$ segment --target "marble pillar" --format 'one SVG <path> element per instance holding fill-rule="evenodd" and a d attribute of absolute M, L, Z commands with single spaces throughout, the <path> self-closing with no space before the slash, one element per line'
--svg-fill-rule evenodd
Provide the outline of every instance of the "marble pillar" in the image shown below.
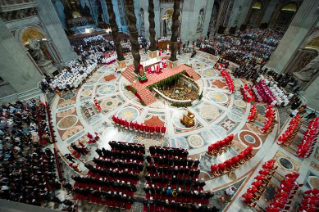
<path fill-rule="evenodd" d="M 37 83 L 42 79 L 42 74 L 40 70 L 39 70 L 29 54 L 26 49 L 24 49 L 15 37 L 11 33 L 7 28 L 7 27 L 0 17 L 0 60 L 1 68 L 0 75 L 4 80 L 10 84 L 13 89 L 11 93 L 16 92 L 22 92 L 30 90 L 37 87 Z"/>
<path fill-rule="evenodd" d="M 59 55 L 62 61 L 60 62 L 65 63 L 76 58 L 76 54 L 73 50 L 67 37 L 57 13 L 53 5 L 51 0 L 37 0 L 38 8 L 37 6 L 38 15 L 47 33 L 50 37 L 55 47 L 55 48 Z"/>
<path fill-rule="evenodd" d="M 154 9 L 155 19 L 155 23 L 156 39 L 158 39 L 159 38 L 161 34 L 160 29 L 160 22 L 161 18 L 160 11 L 160 2 L 156 0 L 154 2 Z"/>
<path fill-rule="evenodd" d="M 238 29 L 242 24 L 244 24 L 245 21 L 249 13 L 252 1 L 253 0 L 242 0 L 242 8 L 240 16 L 238 17 L 238 21 L 237 25 Z"/>
<path fill-rule="evenodd" d="M 244 0 L 235 0 L 233 8 L 231 12 L 231 16 L 230 16 L 228 24 L 226 30 L 226 32 L 229 32 L 229 29 L 232 27 L 237 27 L 238 30 L 240 26 L 237 25 L 241 16 L 244 2 Z"/>
<path fill-rule="evenodd" d="M 306 98 L 307 102 L 307 106 L 312 108 L 318 111 L 319 111 L 319 78 L 318 76 L 319 74 L 317 74 L 314 81 L 307 87 L 305 91 L 304 91 L 302 96 Z"/>
<path fill-rule="evenodd" d="M 205 11 L 204 25 L 203 30 L 201 35 L 202 37 L 206 37 L 207 35 L 210 22 L 213 10 L 214 2 L 216 0 L 208 0 L 206 4 Z"/>
<path fill-rule="evenodd" d="M 284 72 L 286 67 L 291 61 L 292 57 L 299 47 L 307 34 L 310 30 L 318 21 L 318 14 L 319 1 L 315 0 L 304 0 L 302 4 L 285 34 L 274 53 L 271 56 L 269 61 L 266 66 L 270 68 L 274 69 L 279 73 Z"/>
<path fill-rule="evenodd" d="M 277 3 L 278 3 L 278 0 L 270 0 L 270 1 L 267 8 L 265 13 L 261 21 L 261 23 L 268 23 L 270 20 L 275 11 Z"/>

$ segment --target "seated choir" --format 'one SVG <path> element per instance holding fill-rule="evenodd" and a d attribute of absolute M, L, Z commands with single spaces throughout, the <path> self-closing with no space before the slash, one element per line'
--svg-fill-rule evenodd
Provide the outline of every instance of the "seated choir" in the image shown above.
<path fill-rule="evenodd" d="M 233 158 L 227 160 L 224 162 L 219 164 L 215 164 L 211 165 L 211 172 L 214 177 L 218 177 L 231 171 L 237 168 L 242 164 L 243 164 L 247 161 L 253 156 L 252 153 L 253 148 L 250 146 L 248 147 L 237 155 L 238 156 L 231 157 Z"/>
<path fill-rule="evenodd" d="M 269 183 L 277 168 L 276 166 L 275 168 L 275 162 L 274 160 L 270 160 L 268 161 L 262 165 L 262 169 L 258 172 L 258 174 L 254 179 L 253 183 L 252 184 L 248 189 L 245 194 L 242 195 L 243 201 L 246 204 L 252 207 L 256 207 L 256 202 L 262 195 Z"/>
<path fill-rule="evenodd" d="M 224 152 L 232 145 L 232 141 L 234 137 L 233 133 L 224 139 L 220 141 L 215 142 L 217 143 L 211 144 L 208 148 L 208 154 L 212 156 L 217 156 L 218 154 L 222 154 Z"/>

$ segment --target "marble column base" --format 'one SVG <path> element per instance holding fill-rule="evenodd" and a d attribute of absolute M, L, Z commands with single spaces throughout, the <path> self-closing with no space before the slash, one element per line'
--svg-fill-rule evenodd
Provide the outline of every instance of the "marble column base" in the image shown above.
<path fill-rule="evenodd" d="M 48 75 L 53 76 L 53 72 L 57 71 L 57 69 L 52 63 L 52 61 L 48 60 L 44 60 L 46 61 L 39 61 L 38 64 L 37 64 L 40 69 L 41 69 L 42 73 L 44 73 Z"/>
<path fill-rule="evenodd" d="M 126 67 L 126 60 L 120 60 L 122 61 L 117 60 L 118 68 L 121 69 Z"/>
<path fill-rule="evenodd" d="M 178 64 L 178 60 L 174 61 L 168 60 L 168 64 L 169 68 L 173 68 L 177 66 Z"/>

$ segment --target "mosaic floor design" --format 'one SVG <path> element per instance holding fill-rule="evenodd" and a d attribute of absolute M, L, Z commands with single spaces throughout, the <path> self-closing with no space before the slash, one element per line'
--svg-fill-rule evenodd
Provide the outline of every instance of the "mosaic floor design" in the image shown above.
<path fill-rule="evenodd" d="M 97 154 L 93 151 L 97 147 L 109 148 L 108 141 L 113 140 L 145 144 L 147 147 L 151 145 L 166 146 L 188 148 L 190 157 L 201 158 L 200 167 L 207 184 L 206 188 L 212 190 L 219 188 L 215 195 L 216 199 L 211 201 L 215 204 L 223 193 L 224 189 L 234 184 L 240 194 L 247 189 L 252 178 L 252 169 L 266 159 L 276 157 L 279 168 L 279 175 L 294 170 L 302 170 L 302 161 L 295 159 L 293 155 L 282 155 L 276 154 L 280 148 L 274 141 L 278 133 L 276 126 L 273 133 L 264 135 L 254 129 L 262 125 L 262 119 L 252 124 L 246 124 L 251 104 L 243 101 L 240 92 L 229 94 L 225 83 L 218 71 L 212 68 L 218 58 L 200 51 L 192 60 L 189 55 L 178 55 L 179 63 L 191 64 L 202 78 L 196 82 L 203 88 L 204 94 L 202 100 L 193 104 L 189 109 L 196 117 L 195 127 L 187 128 L 180 123 L 180 119 L 187 110 L 183 108 L 177 108 L 160 99 L 151 105 L 146 107 L 142 106 L 137 98 L 124 88 L 130 83 L 120 74 L 114 72 L 115 64 L 100 67 L 88 81 L 77 90 L 63 94 L 63 99 L 57 96 L 52 99 L 52 112 L 57 141 L 56 145 L 62 155 L 69 153 L 68 147 L 71 143 L 83 140 L 88 132 L 93 133 L 98 131 L 101 138 L 97 145 L 93 147 L 89 155 L 79 161 L 79 168 L 85 172 L 87 170 L 82 161 L 91 161 Z M 211 163 L 220 163 L 236 155 L 248 146 L 253 146 L 255 155 L 251 160 L 234 171 L 237 180 L 231 180 L 227 175 L 212 179 L 209 173 Z M 113 114 L 130 122 L 162 124 L 167 127 L 167 132 L 164 138 L 143 137 L 127 131 L 121 131 L 112 124 Z M 224 138 L 231 133 L 235 135 L 232 148 L 216 158 L 210 158 L 205 155 L 208 146 Z M 232 211 L 248 211 L 237 197 L 225 205 L 218 203 L 219 208 L 232 207 Z M 309 186 L 316 186 L 319 174 L 317 169 L 313 168 L 308 176 Z M 100 112 L 94 108 L 93 101 L 94 96 L 99 101 L 102 109 Z M 258 112 L 262 118 L 266 107 L 258 104 Z M 110 81 L 105 81 L 104 77 L 113 74 L 117 78 Z M 236 89 L 244 83 L 239 79 L 235 79 Z M 132 64 L 132 56 L 127 54 L 126 59 L 127 64 Z M 142 61 L 148 59 L 147 55 L 143 54 Z M 249 176 L 248 184 L 242 180 Z M 136 212 L 141 207 L 136 204 Z M 318 164 L 319 156 L 314 161 Z M 319 155 L 317 148 L 315 155 Z M 83 111 L 90 107 L 89 111 Z M 88 117 L 84 114 L 90 113 Z"/>

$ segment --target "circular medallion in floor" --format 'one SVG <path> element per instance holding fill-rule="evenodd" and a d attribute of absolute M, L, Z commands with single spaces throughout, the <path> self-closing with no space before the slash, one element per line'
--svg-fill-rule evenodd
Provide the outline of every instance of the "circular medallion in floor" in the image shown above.
<path fill-rule="evenodd" d="M 98 90 L 98 94 L 101 95 L 105 95 L 114 93 L 116 91 L 116 87 L 113 85 L 105 85 L 101 86 Z"/>
<path fill-rule="evenodd" d="M 66 130 L 74 126 L 78 121 L 78 117 L 75 115 L 69 115 L 69 116 L 62 118 L 58 123 L 58 125 L 57 125 L 60 130 Z"/>
<path fill-rule="evenodd" d="M 203 138 L 199 135 L 192 135 L 187 138 L 187 139 L 190 146 L 196 149 L 197 148 L 199 148 L 203 146 L 204 145 L 204 141 Z"/>
<path fill-rule="evenodd" d="M 136 108 L 132 107 L 127 107 L 129 108 L 125 108 L 119 111 L 116 116 L 121 119 L 125 120 L 129 122 L 133 121 L 137 121 L 136 120 L 140 114 L 138 110 Z"/>
<path fill-rule="evenodd" d="M 277 160 L 280 165 L 284 168 L 288 170 L 292 170 L 290 171 L 294 170 L 294 164 L 288 159 L 283 157 L 279 157 L 278 160 Z"/>
<path fill-rule="evenodd" d="M 241 130 L 238 135 L 241 142 L 247 146 L 252 146 L 254 150 L 255 149 L 260 149 L 261 145 L 262 145 L 262 141 L 259 136 L 252 132 L 247 130 Z"/>
<path fill-rule="evenodd" d="M 217 91 L 211 91 L 213 92 L 209 92 L 208 95 L 209 99 L 210 99 L 215 102 L 217 103 L 221 103 L 222 104 L 227 102 L 228 100 L 228 96 L 225 94 L 221 92 Z"/>

